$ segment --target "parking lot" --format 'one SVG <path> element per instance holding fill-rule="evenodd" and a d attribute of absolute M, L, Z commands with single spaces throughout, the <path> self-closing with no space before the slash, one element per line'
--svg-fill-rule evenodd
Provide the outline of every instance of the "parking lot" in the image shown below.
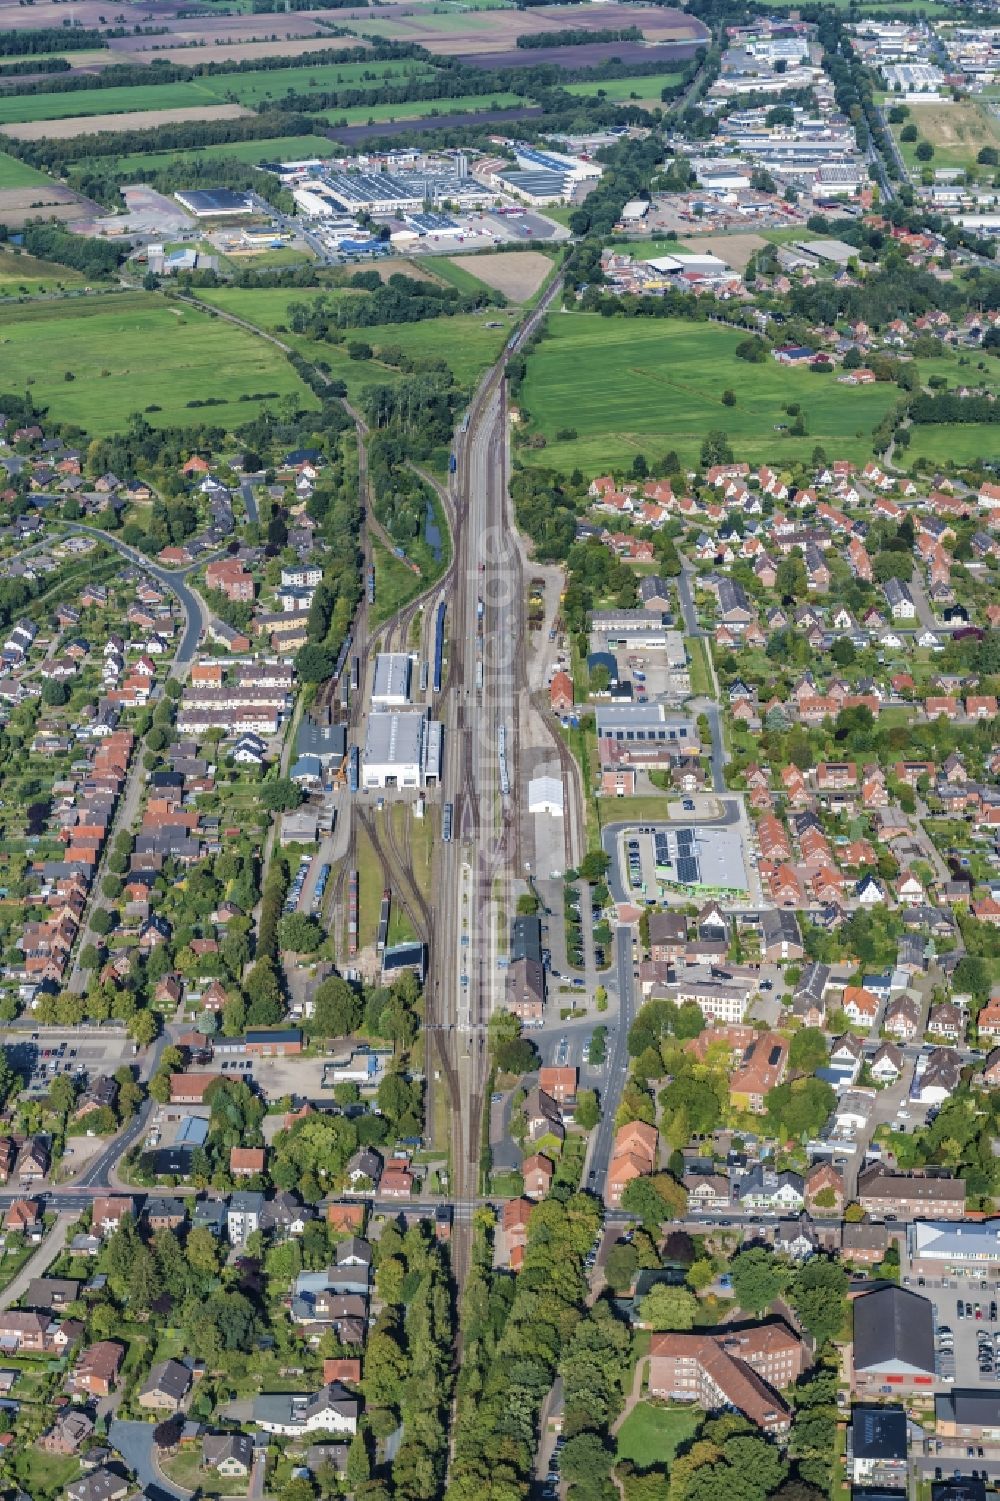
<path fill-rule="evenodd" d="M 932 1279 L 926 1279 L 923 1286 L 918 1278 L 913 1290 L 931 1300 L 934 1315 L 936 1367 L 942 1385 L 979 1388 L 1000 1385 L 1000 1323 L 997 1318 L 1000 1295 L 994 1290 L 980 1288 L 977 1283 L 963 1282 L 961 1286 L 927 1285 Z"/>
<path fill-rule="evenodd" d="M 124 1063 L 134 1064 L 137 1049 L 124 1030 L 80 1027 L 61 1030 L 47 1028 L 28 1034 L 9 1034 L 6 1044 L 12 1065 L 27 1080 L 26 1093 L 44 1093 L 52 1079 L 59 1073 L 99 1075 L 112 1073 Z"/>

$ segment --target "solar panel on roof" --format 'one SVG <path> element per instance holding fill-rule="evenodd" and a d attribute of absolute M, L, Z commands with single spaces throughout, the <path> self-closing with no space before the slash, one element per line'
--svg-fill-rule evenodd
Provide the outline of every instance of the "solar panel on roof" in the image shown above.
<path fill-rule="evenodd" d="M 677 863 L 677 880 L 683 884 L 693 884 L 698 882 L 699 876 L 699 868 L 697 859 L 690 856 L 679 856 Z"/>

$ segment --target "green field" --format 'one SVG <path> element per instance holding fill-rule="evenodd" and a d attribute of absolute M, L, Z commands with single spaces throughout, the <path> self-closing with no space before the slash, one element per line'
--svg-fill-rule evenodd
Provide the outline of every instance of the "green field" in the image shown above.
<path fill-rule="evenodd" d="M 114 158 L 117 173 L 127 179 L 127 174 L 206 159 L 225 159 L 251 165 L 264 161 L 297 161 L 333 155 L 337 144 L 326 137 L 307 135 L 225 143 L 212 146 L 154 153 L 140 152 Z M 86 138 L 80 138 L 81 153 L 86 151 Z M 87 159 L 83 157 L 74 166 L 83 165 Z M 96 159 L 106 164 L 109 158 Z"/>
<path fill-rule="evenodd" d="M 366 386 L 395 381 L 401 377 L 395 368 L 372 361 L 351 361 L 346 352 L 346 341 L 363 341 L 375 349 L 392 344 L 412 357 L 424 356 L 446 360 L 457 382 L 470 388 L 482 371 L 497 358 L 510 331 L 510 317 L 494 309 L 481 314 L 463 314 L 415 323 L 374 326 L 345 331 L 345 344 L 316 343 L 307 337 L 283 332 L 279 335 L 308 359 L 327 361 L 332 376 L 345 380 L 352 396 Z M 310 301 L 317 294 L 295 289 L 255 289 L 217 288 L 201 290 L 198 295 L 207 303 L 273 331 L 286 324 L 289 303 Z M 487 321 L 498 321 L 501 326 L 492 330 L 485 327 Z"/>
<path fill-rule="evenodd" d="M 234 326 L 191 309 L 171 306 L 166 299 L 145 294 L 113 294 L 65 303 L 18 305 L 5 310 L 0 330 L 0 389 L 23 390 L 27 382 L 34 399 L 59 420 L 78 423 L 94 435 L 122 429 L 131 414 L 155 404 L 160 410 L 150 414 L 150 421 L 163 426 L 207 421 L 222 426 L 246 423 L 274 396 L 294 395 L 304 408 L 318 404 L 278 350 Z M 189 408 L 188 401 L 220 398 L 220 405 Z"/>
<path fill-rule="evenodd" d="M 171 82 L 129 85 L 104 89 L 0 96 L 0 125 L 22 122 L 236 102 L 253 108 L 293 91 L 332 90 L 340 86 L 353 89 L 368 84 L 377 92 L 387 79 L 433 76 L 434 69 L 420 63 L 404 62 L 336 64 L 200 76 Z"/>
<path fill-rule="evenodd" d="M 0 296 L 17 295 L 21 287 L 33 294 L 55 289 L 59 284 L 65 287 L 81 286 L 84 280 L 82 276 L 66 267 L 38 259 L 25 253 L 2 247 L 0 251 Z M 4 335 L 0 329 L 0 339 Z"/>
<path fill-rule="evenodd" d="M 637 1403 L 622 1425 L 617 1435 L 618 1459 L 630 1459 L 639 1469 L 647 1469 L 657 1464 L 668 1463 L 673 1459 L 680 1445 L 694 1433 L 703 1418 L 699 1410 L 691 1408 L 667 1408 L 644 1401 Z"/>
<path fill-rule="evenodd" d="M 987 106 L 975 100 L 966 99 L 960 102 L 934 103 L 914 103 L 908 106 L 910 113 L 904 122 L 891 127 L 908 169 L 912 173 L 919 173 L 926 166 L 932 168 L 959 168 L 977 175 L 984 172 L 992 179 L 993 168 L 979 168 L 976 158 L 983 147 L 1000 148 L 1000 124 Z M 920 140 L 927 140 L 934 146 L 934 155 L 930 163 L 923 163 L 915 156 Z M 904 142 L 899 138 L 905 125 L 913 123 L 917 128 L 920 138 L 915 142 Z"/>
<path fill-rule="evenodd" d="M 679 72 L 666 72 L 637 77 L 568 84 L 564 86 L 566 92 L 581 97 L 592 97 L 603 96 L 609 101 L 627 103 L 630 99 L 659 101 L 663 88 L 672 87 L 680 82 L 683 75 Z"/>
<path fill-rule="evenodd" d="M 943 424 L 911 427 L 911 444 L 897 455 L 897 462 L 908 463 L 917 458 L 925 458 L 935 464 L 968 464 L 985 459 L 994 460 L 1000 448 L 1000 427 L 992 424 Z"/>
<path fill-rule="evenodd" d="M 464 293 L 481 291 L 484 283 L 478 279 L 469 268 L 475 263 L 475 256 L 465 257 L 462 265 L 457 265 L 447 256 L 420 257 L 420 269 L 431 272 L 437 277 Z"/>
<path fill-rule="evenodd" d="M 257 107 L 269 100 L 282 99 L 289 91 L 298 94 L 341 87 L 353 89 L 369 87 L 374 91 L 380 90 L 386 79 L 427 78 L 434 76 L 434 69 L 421 62 L 408 60 L 396 62 L 367 62 L 328 64 L 205 76 L 197 80 L 217 102 L 233 101 L 252 107 Z M 317 51 L 322 40 L 317 37 Z"/>
<path fill-rule="evenodd" d="M 521 450 L 524 462 L 597 472 L 626 465 L 641 451 L 654 463 L 672 448 L 686 464 L 696 465 L 704 435 L 712 429 L 727 432 L 741 458 L 753 463 L 808 459 L 818 442 L 837 456 L 859 461 L 871 455 L 871 432 L 899 394 L 891 384 L 855 388 L 839 385 L 833 376 L 782 367 L 772 360 L 751 367 L 733 355 L 744 335 L 716 325 L 673 320 L 618 319 L 573 312 L 550 316 L 549 335 L 530 358 L 521 397 L 532 428 L 548 438 L 545 449 Z M 776 431 L 776 425 L 793 423 L 782 407 L 798 402 L 804 415 L 807 436 L 795 437 Z M 575 429 L 577 439 L 554 441 L 556 430 Z M 737 394 L 735 404 L 727 407 L 721 398 L 727 387 Z"/>
<path fill-rule="evenodd" d="M 0 152 L 0 189 L 16 189 L 46 183 L 51 184 L 51 179 L 31 166 L 5 153 Z"/>
<path fill-rule="evenodd" d="M 408 119 L 420 119 L 432 116 L 512 108 L 525 103 L 523 96 L 508 91 L 488 95 L 469 95 L 392 104 L 362 105 L 344 109 L 331 109 L 320 112 L 319 116 L 332 125 L 362 125 Z"/>

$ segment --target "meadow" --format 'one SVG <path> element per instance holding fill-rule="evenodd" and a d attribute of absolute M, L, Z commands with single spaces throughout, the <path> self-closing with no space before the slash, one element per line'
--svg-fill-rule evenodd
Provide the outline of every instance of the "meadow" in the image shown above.
<path fill-rule="evenodd" d="M 704 434 L 713 429 L 727 432 L 738 458 L 752 463 L 807 459 L 819 443 L 833 456 L 861 460 L 871 455 L 871 432 L 899 394 L 892 384 L 854 388 L 837 384 L 835 377 L 782 367 L 772 360 L 751 367 L 733 354 L 744 335 L 719 325 L 667 319 L 618 319 L 574 312 L 550 316 L 549 335 L 531 356 L 521 396 L 533 430 L 547 437 L 545 448 L 520 450 L 526 463 L 597 472 L 626 464 L 640 451 L 653 463 L 673 448 L 684 464 L 697 464 Z M 783 410 L 787 403 L 801 404 L 807 436 L 794 437 L 776 430 L 779 425 L 791 426 L 793 418 Z M 576 431 L 577 438 L 555 440 L 560 429 Z M 728 387 L 736 395 L 733 406 L 721 398 Z"/>
<path fill-rule="evenodd" d="M 279 336 L 307 359 L 327 362 L 331 376 L 346 381 L 351 397 L 370 384 L 394 383 L 402 377 L 398 369 L 373 361 L 349 359 L 346 348 L 347 341 L 360 341 L 374 347 L 393 345 L 414 358 L 424 357 L 445 359 L 458 384 L 471 387 L 483 370 L 497 358 L 510 331 L 512 315 L 492 309 L 481 314 L 463 314 L 415 323 L 381 325 L 345 331 L 345 344 L 318 343 L 305 336 L 279 331 Z M 289 303 L 309 301 L 318 294 L 296 289 L 270 289 L 213 288 L 201 290 L 198 295 L 207 304 L 234 314 L 272 332 L 286 327 Z M 501 327 L 488 329 L 486 322 L 498 322 Z"/>
<path fill-rule="evenodd" d="M 121 430 L 132 413 L 145 410 L 155 425 L 182 425 L 206 420 L 221 426 L 240 425 L 279 397 L 292 395 L 303 408 L 318 404 L 278 350 L 233 325 L 148 294 L 113 294 L 103 297 L 6 308 L 0 330 L 0 389 L 23 389 L 27 382 L 35 400 L 60 420 L 77 423 L 94 435 Z M 189 401 L 218 401 L 209 407 L 190 407 Z"/>
<path fill-rule="evenodd" d="M 30 187 L 36 184 L 49 183 L 50 179 L 43 173 L 16 158 L 0 151 L 0 190 Z"/>
<path fill-rule="evenodd" d="M 992 424 L 944 424 L 940 425 L 915 426 L 910 429 L 911 441 L 909 447 L 899 456 L 904 463 L 923 457 L 936 465 L 956 464 L 961 465 L 983 460 L 995 461 L 1000 448 L 1000 426 Z"/>
<path fill-rule="evenodd" d="M 665 88 L 672 87 L 679 83 L 683 75 L 679 72 L 666 72 L 647 76 L 564 84 L 565 92 L 581 97 L 605 97 L 608 101 L 626 103 L 631 100 L 660 102 L 661 91 Z"/>
<path fill-rule="evenodd" d="M 918 174 L 925 165 L 940 168 L 959 168 L 979 173 L 986 170 L 991 177 L 993 168 L 984 169 L 977 166 L 976 158 L 982 147 L 1000 148 L 1000 123 L 982 103 L 971 99 L 943 104 L 910 104 L 909 115 L 903 125 L 894 125 L 892 129 L 908 169 Z M 917 127 L 920 139 L 929 141 L 934 146 L 934 156 L 929 164 L 921 163 L 916 156 L 918 142 L 904 142 L 899 139 L 904 125 L 911 123 Z"/>
<path fill-rule="evenodd" d="M 38 259 L 23 252 L 7 248 L 0 248 L 0 297 L 17 296 L 23 287 L 26 293 L 35 294 L 55 290 L 57 286 L 70 287 L 82 286 L 84 279 L 80 274 L 66 267 Z"/>

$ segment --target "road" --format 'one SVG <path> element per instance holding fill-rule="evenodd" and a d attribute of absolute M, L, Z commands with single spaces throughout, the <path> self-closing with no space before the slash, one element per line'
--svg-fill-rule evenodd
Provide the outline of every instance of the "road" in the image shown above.
<path fill-rule="evenodd" d="M 204 559 L 181 570 L 170 570 L 153 563 L 141 553 L 110 533 L 83 523 L 71 525 L 68 530 L 98 537 L 174 594 L 182 612 L 184 624 L 169 670 L 170 675 L 182 680 L 186 677 L 195 659 L 199 642 L 208 622 L 208 610 L 200 596 L 187 582 L 186 575 L 204 563 Z M 79 994 L 86 989 L 87 976 L 80 964 L 80 954 L 91 939 L 90 925 L 95 912 L 105 906 L 101 888 L 106 871 L 108 855 L 116 833 L 131 826 L 138 812 L 145 784 L 142 743 L 135 745 L 126 780 L 90 891 L 75 946 L 73 964 L 67 984 L 68 991 Z"/>
<path fill-rule="evenodd" d="M 711 744 L 710 756 L 713 787 L 716 792 L 726 791 L 725 767 L 727 758 L 718 703 L 709 699 L 696 699 L 689 706 L 696 715 L 704 714 L 709 724 Z M 706 641 L 706 656 L 714 680 L 710 642 L 711 636 L 699 623 L 690 581 L 694 571 L 688 560 L 682 560 L 682 572 L 676 579 L 685 635 Z"/>
<path fill-rule="evenodd" d="M 636 1013 L 636 987 L 633 964 L 633 929 L 622 924 L 615 931 L 614 981 L 619 1003 L 616 1030 L 609 1031 L 606 1085 L 601 1094 L 602 1117 L 590 1148 L 589 1160 L 592 1165 L 586 1186 L 598 1196 L 603 1197 L 614 1132 L 614 1120 L 628 1071 L 629 1061 L 627 1043 L 628 1033 Z"/>
<path fill-rule="evenodd" d="M 41 1276 L 57 1258 L 64 1248 L 69 1227 L 76 1217 L 75 1213 L 61 1211 L 55 1224 L 41 1244 L 0 1295 L 0 1310 L 7 1310 L 24 1295 L 30 1282 L 35 1278 Z"/>

